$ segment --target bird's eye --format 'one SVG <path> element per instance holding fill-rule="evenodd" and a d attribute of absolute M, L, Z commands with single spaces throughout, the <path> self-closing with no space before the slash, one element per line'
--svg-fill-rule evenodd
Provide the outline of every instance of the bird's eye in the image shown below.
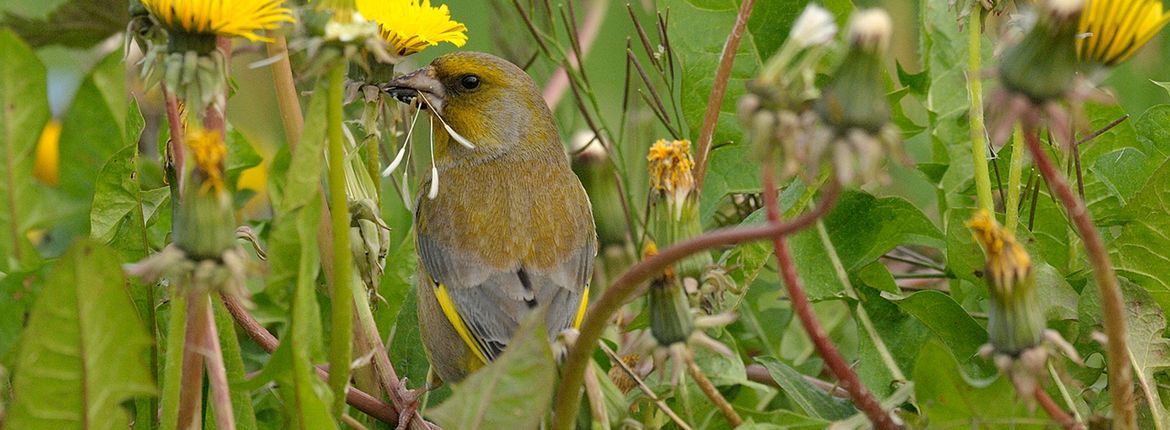
<path fill-rule="evenodd" d="M 475 75 L 464 75 L 460 80 L 460 84 L 464 89 L 469 90 L 473 90 L 477 89 L 480 85 L 480 78 Z"/>

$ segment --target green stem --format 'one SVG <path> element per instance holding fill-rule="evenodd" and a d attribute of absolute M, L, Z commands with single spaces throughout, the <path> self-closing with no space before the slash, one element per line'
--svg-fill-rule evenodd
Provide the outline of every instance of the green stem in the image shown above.
<path fill-rule="evenodd" d="M 987 163 L 987 146 L 983 107 L 981 72 L 981 7 L 977 2 L 975 7 L 968 19 L 968 68 L 967 75 L 969 102 L 969 123 L 974 171 L 974 175 L 979 207 L 990 212 L 994 212 L 994 202 L 992 196 L 990 175 Z"/>
<path fill-rule="evenodd" d="M 177 428 L 178 419 L 183 355 L 184 351 L 185 330 L 187 317 L 187 297 L 185 293 L 181 292 L 177 284 L 171 287 L 170 310 L 167 332 L 161 397 L 160 402 L 161 412 L 159 420 L 161 430 L 173 430 Z"/>
<path fill-rule="evenodd" d="M 1014 234 L 1019 222 L 1020 188 L 1023 168 L 1024 166 L 1024 153 L 1026 150 L 1023 143 L 1023 135 L 1021 127 L 1018 124 L 1013 131 L 1011 143 L 1011 154 L 1008 186 L 1005 207 L 1006 218 L 1005 223 L 1007 230 Z"/>
<path fill-rule="evenodd" d="M 329 201 L 333 239 L 333 276 L 331 302 L 331 336 L 329 385 L 333 394 L 333 414 L 339 417 L 344 413 L 346 388 L 349 381 L 353 337 L 352 326 L 353 311 L 352 304 L 353 290 L 351 280 L 353 267 L 349 233 L 350 220 L 346 193 L 344 139 L 342 128 L 344 85 L 347 63 L 339 60 L 329 72 L 327 113 L 329 181 Z"/>

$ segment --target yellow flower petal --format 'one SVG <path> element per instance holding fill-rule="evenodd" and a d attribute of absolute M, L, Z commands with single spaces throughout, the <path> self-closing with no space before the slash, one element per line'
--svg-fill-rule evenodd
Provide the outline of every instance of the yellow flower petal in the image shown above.
<path fill-rule="evenodd" d="M 1112 66 L 1125 61 L 1133 55 L 1164 27 L 1170 20 L 1170 13 L 1164 12 L 1161 0 L 1089 0 L 1089 4 L 1079 22 L 1079 31 L 1088 36 L 1077 41 L 1077 51 L 1082 61 L 1099 63 L 1108 66 Z"/>
<path fill-rule="evenodd" d="M 258 35 L 258 31 L 278 28 L 281 24 L 294 22 L 291 11 L 283 6 L 284 0 L 141 0 L 146 9 L 168 29 L 191 33 L 247 38 L 252 41 L 271 41 L 271 39 Z"/>
<path fill-rule="evenodd" d="M 448 42 L 458 47 L 463 46 L 467 40 L 465 25 L 451 19 L 447 6 L 432 7 L 429 0 L 356 0 L 357 11 L 364 17 L 378 23 L 381 35 L 399 55 L 409 55 L 419 52 L 428 47 Z"/>
<path fill-rule="evenodd" d="M 49 185 L 57 185 L 59 178 L 59 140 L 62 125 L 61 122 L 55 119 L 51 119 L 45 125 L 40 136 L 36 149 L 36 155 L 33 172 L 35 177 Z"/>

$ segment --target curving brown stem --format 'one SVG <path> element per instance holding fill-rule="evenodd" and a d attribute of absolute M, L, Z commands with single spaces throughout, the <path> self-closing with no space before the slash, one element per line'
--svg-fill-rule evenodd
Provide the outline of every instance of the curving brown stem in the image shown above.
<path fill-rule="evenodd" d="M 726 40 L 716 72 L 706 108 L 697 145 L 695 176 L 697 188 L 701 190 L 706 171 L 708 158 L 712 143 L 715 129 L 735 58 L 740 42 L 743 37 L 755 0 L 743 0 L 738 11 L 734 25 Z"/>
<path fill-rule="evenodd" d="M 688 352 L 686 360 L 687 370 L 706 397 L 714 403 L 727 420 L 733 427 L 737 427 L 743 424 L 743 420 L 739 415 L 718 390 L 714 384 L 709 380 Z"/>
<path fill-rule="evenodd" d="M 225 306 L 236 322 L 244 331 L 253 340 L 266 351 L 270 353 L 274 352 L 279 345 L 279 341 L 248 312 L 237 298 L 221 294 Z M 398 409 L 360 390 L 350 387 L 346 393 L 346 402 L 364 413 L 392 426 L 397 426 L 399 422 L 399 413 Z M 328 372 L 318 366 L 317 373 L 322 380 L 328 380 Z"/>
<path fill-rule="evenodd" d="M 1037 135 L 1037 130 L 1031 127 L 1025 130 L 1025 141 L 1036 166 L 1054 194 L 1064 207 L 1082 240 L 1092 266 L 1095 280 L 1101 298 L 1105 332 L 1108 339 L 1106 343 L 1109 390 L 1113 409 L 1113 424 L 1115 429 L 1136 429 L 1136 414 L 1133 387 L 1133 375 L 1127 343 L 1124 302 L 1115 272 L 1103 242 L 1084 203 L 1071 189 L 1066 178 L 1058 170 L 1046 153 Z"/>
<path fill-rule="evenodd" d="M 1049 416 L 1051 418 L 1067 430 L 1084 430 L 1085 426 L 1077 421 L 1076 419 L 1065 411 L 1045 392 L 1043 388 L 1037 385 L 1034 392 L 1034 396 L 1039 405 L 1044 409 Z"/>
<path fill-rule="evenodd" d="M 786 238 L 787 234 L 782 233 L 772 236 L 773 247 L 790 301 L 805 331 L 812 341 L 815 349 L 825 362 L 827 368 L 840 382 L 841 386 L 848 392 L 853 402 L 878 429 L 897 429 L 903 427 L 898 424 L 864 385 L 850 366 L 841 355 L 817 320 L 810 303 L 801 286 Z M 769 223 L 776 224 L 781 222 L 780 209 L 777 200 L 777 192 L 771 164 L 766 162 L 763 167 L 763 197 Z M 836 199 L 836 192 L 823 197 L 821 204 L 833 205 Z M 830 190 L 838 190 L 839 184 L 833 179 L 828 186 Z"/>
<path fill-rule="evenodd" d="M 758 226 L 725 228 L 712 231 L 675 244 L 640 262 L 629 269 L 603 292 L 600 298 L 590 306 L 580 328 L 580 335 L 569 352 L 562 370 L 562 379 L 557 389 L 553 430 L 567 430 L 572 428 L 576 416 L 585 370 L 600 338 L 609 321 L 642 284 L 671 265 L 692 254 L 717 247 L 764 239 L 780 234 L 788 234 L 810 226 L 829 210 L 840 188 L 834 185 L 825 190 L 825 198 L 810 211 L 785 223 L 771 223 Z"/>

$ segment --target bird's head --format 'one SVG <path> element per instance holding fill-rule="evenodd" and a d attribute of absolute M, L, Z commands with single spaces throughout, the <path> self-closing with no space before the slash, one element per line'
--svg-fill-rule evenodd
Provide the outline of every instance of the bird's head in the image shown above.
<path fill-rule="evenodd" d="M 473 52 L 461 52 L 444 55 L 436 59 L 428 66 L 390 81 L 383 87 L 390 95 L 405 103 L 417 102 L 418 106 L 435 116 L 434 125 L 436 158 L 490 157 L 515 149 L 528 150 L 550 146 L 559 150 L 559 137 L 552 115 L 541 96 L 541 92 L 528 74 L 510 62 L 489 54 Z M 467 140 L 463 146 L 455 143 L 444 124 Z"/>

